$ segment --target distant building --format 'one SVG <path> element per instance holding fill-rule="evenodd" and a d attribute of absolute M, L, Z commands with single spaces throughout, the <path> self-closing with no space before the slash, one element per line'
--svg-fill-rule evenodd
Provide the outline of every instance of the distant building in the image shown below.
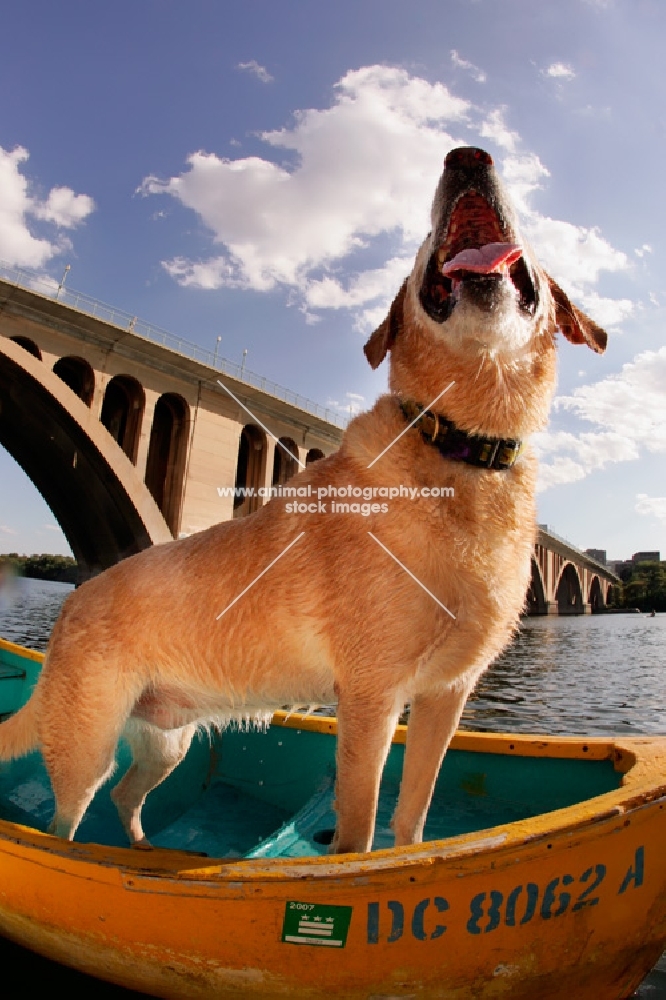
<path fill-rule="evenodd" d="M 584 551 L 590 558 L 603 565 L 607 565 L 607 554 L 606 550 L 597 549 L 593 548 L 588 548 Z"/>
<path fill-rule="evenodd" d="M 637 564 L 648 562 L 660 562 L 660 551 L 646 551 L 635 553 L 630 560 L 609 560 L 606 564 L 614 573 L 624 579 L 628 579 Z M 594 558 L 592 555 L 592 550 L 587 550 L 587 554 Z"/>

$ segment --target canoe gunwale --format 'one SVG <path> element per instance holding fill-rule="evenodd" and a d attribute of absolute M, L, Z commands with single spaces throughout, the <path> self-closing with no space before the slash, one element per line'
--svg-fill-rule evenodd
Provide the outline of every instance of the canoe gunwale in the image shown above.
<path fill-rule="evenodd" d="M 0 637 L 0 650 L 4 650 L 26 659 L 41 663 L 44 659 L 45 654 L 38 651 L 27 648 Z"/>

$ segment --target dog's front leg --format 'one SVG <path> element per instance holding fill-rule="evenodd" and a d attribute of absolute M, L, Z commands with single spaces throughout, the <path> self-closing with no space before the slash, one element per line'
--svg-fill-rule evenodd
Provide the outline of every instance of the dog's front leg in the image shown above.
<path fill-rule="evenodd" d="M 415 696 L 411 705 L 401 786 L 397 805 L 392 822 L 396 846 L 420 843 L 423 838 L 423 831 L 437 776 L 445 753 L 457 726 L 469 692 L 466 686 L 458 690 L 450 689 L 442 694 L 423 694 Z"/>
<path fill-rule="evenodd" d="M 381 775 L 402 706 L 398 704 L 394 692 L 389 698 L 386 693 L 339 689 L 338 694 L 338 720 L 336 798 L 337 821 L 335 834 L 330 849 L 331 853 L 364 852 L 371 850 Z"/>

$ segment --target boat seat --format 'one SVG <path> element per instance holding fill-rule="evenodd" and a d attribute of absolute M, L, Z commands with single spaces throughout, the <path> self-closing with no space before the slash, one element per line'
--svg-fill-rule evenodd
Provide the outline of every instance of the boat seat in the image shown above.
<path fill-rule="evenodd" d="M 336 821 L 336 815 L 333 807 L 335 778 L 333 769 L 329 769 L 324 779 L 312 796 L 298 812 L 286 822 L 273 834 L 244 855 L 248 858 L 275 858 L 299 857 L 326 854 L 331 841 Z"/>

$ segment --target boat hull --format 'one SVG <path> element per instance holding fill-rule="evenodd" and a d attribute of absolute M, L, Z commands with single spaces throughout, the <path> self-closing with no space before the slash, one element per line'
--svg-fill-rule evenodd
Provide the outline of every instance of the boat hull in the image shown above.
<path fill-rule="evenodd" d="M 210 859 L 174 850 L 137 850 L 67 842 L 14 823 L 0 821 L 0 932 L 48 957 L 104 979 L 158 996 L 178 998 L 375 998 L 411 997 L 468 1000 L 483 998 L 609 1000 L 628 998 L 660 955 L 666 940 L 666 784 L 666 743 L 661 740 L 578 740 L 460 733 L 455 744 L 459 750 L 539 761 L 544 758 L 612 760 L 624 777 L 623 786 L 568 807 L 499 826 L 412 847 L 336 857 Z M 335 732 L 335 720 L 280 716 L 275 723 L 285 731 L 298 727 L 331 741 Z"/>

